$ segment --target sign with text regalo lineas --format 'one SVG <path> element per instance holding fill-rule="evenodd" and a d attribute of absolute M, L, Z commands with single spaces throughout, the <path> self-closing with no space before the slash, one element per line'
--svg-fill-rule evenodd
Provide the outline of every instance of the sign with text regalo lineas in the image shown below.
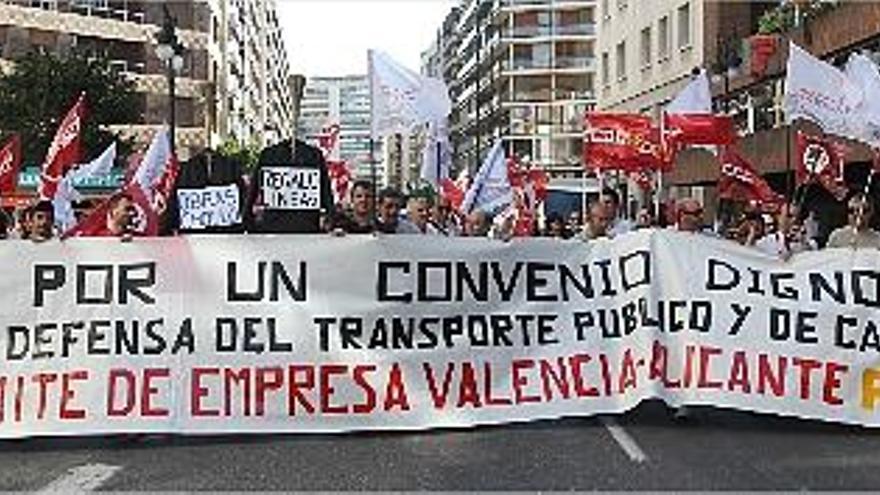
<path fill-rule="evenodd" d="M 880 425 L 880 252 L 835 250 L 800 255 L 787 265 L 731 243 L 658 230 L 587 244 L 534 240 L 504 244 L 477 239 L 418 238 L 248 236 L 159 239 L 123 243 L 99 239 L 40 244 L 0 243 L 0 308 L 0 437 L 138 432 L 210 433 L 251 432 L 327 432 L 455 427 L 627 411 L 646 398 L 658 397 L 674 404 L 702 404 L 872 426 Z"/>

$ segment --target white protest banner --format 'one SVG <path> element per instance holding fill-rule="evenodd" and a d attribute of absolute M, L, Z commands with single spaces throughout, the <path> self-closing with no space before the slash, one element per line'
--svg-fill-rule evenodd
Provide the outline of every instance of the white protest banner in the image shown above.
<path fill-rule="evenodd" d="M 880 426 L 880 250 L 830 250 L 801 254 L 786 264 L 733 243 L 667 231 L 642 231 L 586 244 L 534 239 L 503 244 L 480 239 L 397 237 L 255 236 L 152 239 L 123 244 L 106 238 L 31 245 L 16 241 L 0 243 L 0 305 L 0 438 L 140 432 L 182 433 L 331 432 L 458 427 L 627 411 L 646 398 L 661 398 L 672 404 L 701 404 L 871 426 Z"/>
<path fill-rule="evenodd" d="M 238 188 L 234 183 L 226 186 L 213 186 L 197 189 L 177 189 L 180 214 L 180 227 L 187 230 L 202 230 L 212 227 L 226 227 L 241 224 L 240 197 Z"/>
<path fill-rule="evenodd" d="M 270 209 L 285 210 L 316 210 L 320 208 L 321 188 L 319 169 L 298 167 L 263 167 L 261 189 L 263 201 L 263 205 Z"/>

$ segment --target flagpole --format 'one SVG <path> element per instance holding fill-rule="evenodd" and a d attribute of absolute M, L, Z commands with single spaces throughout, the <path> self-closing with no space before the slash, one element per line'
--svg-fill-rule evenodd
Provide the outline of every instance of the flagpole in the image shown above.
<path fill-rule="evenodd" d="M 795 203 L 795 197 L 796 192 L 794 186 L 794 180 L 792 172 L 791 149 L 791 128 L 793 122 L 789 122 L 785 129 L 786 137 L 785 135 L 786 143 L 786 195 L 790 203 Z"/>
<path fill-rule="evenodd" d="M 436 182 L 438 193 L 440 188 L 441 178 L 441 157 L 442 153 L 441 146 L 439 140 L 435 143 L 436 161 Z"/>
<path fill-rule="evenodd" d="M 371 124 L 369 147 L 369 157 L 371 173 L 372 192 L 371 211 L 371 221 L 375 222 L 377 218 L 377 170 L 375 156 L 375 118 L 374 95 L 374 88 L 373 59 L 372 50 L 368 50 L 368 72 L 370 100 Z"/>
<path fill-rule="evenodd" d="M 663 187 L 663 168 L 662 163 L 658 170 L 657 177 L 657 185 L 655 193 L 655 209 L 654 220 L 659 227 L 660 223 L 661 195 Z M 661 106 L 660 117 L 660 136 L 661 154 L 667 153 L 665 121 L 665 111 Z"/>
<path fill-rule="evenodd" d="M 582 225 L 587 217 L 587 172 L 585 167 L 581 174 L 581 217 L 579 221 Z"/>
<path fill-rule="evenodd" d="M 870 192 L 872 188 L 875 175 L 876 175 L 877 169 L 878 152 L 880 152 L 877 148 L 871 148 L 872 154 L 872 160 L 871 167 L 867 181 L 864 190 L 864 195 L 870 199 Z"/>

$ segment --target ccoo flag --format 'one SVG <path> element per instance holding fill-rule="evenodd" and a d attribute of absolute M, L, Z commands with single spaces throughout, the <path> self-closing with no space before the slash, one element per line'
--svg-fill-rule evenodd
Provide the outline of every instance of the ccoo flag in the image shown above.
<path fill-rule="evenodd" d="M 0 195 L 13 193 L 17 186 L 18 176 L 22 161 L 21 152 L 21 140 L 19 135 L 14 135 L 0 151 Z"/>
<path fill-rule="evenodd" d="M 68 169 L 78 163 L 81 158 L 81 133 L 86 110 L 85 99 L 85 93 L 82 92 L 74 105 L 67 113 L 56 132 L 43 164 L 39 189 L 39 194 L 42 199 L 51 200 L 54 196 L 59 183 Z"/>

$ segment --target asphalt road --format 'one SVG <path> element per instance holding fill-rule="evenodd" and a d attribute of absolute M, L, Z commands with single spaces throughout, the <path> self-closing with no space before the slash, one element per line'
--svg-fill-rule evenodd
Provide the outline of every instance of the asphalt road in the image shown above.
<path fill-rule="evenodd" d="M 683 424 L 675 422 L 662 403 L 650 402 L 623 416 L 550 421 L 467 430 L 339 435 L 282 435 L 186 438 L 182 437 L 51 439 L 0 442 L 0 491 L 77 491 L 322 490 L 689 490 L 830 489 L 873 490 L 880 488 L 880 433 L 871 430 L 713 409 L 699 409 L 696 419 Z"/>

